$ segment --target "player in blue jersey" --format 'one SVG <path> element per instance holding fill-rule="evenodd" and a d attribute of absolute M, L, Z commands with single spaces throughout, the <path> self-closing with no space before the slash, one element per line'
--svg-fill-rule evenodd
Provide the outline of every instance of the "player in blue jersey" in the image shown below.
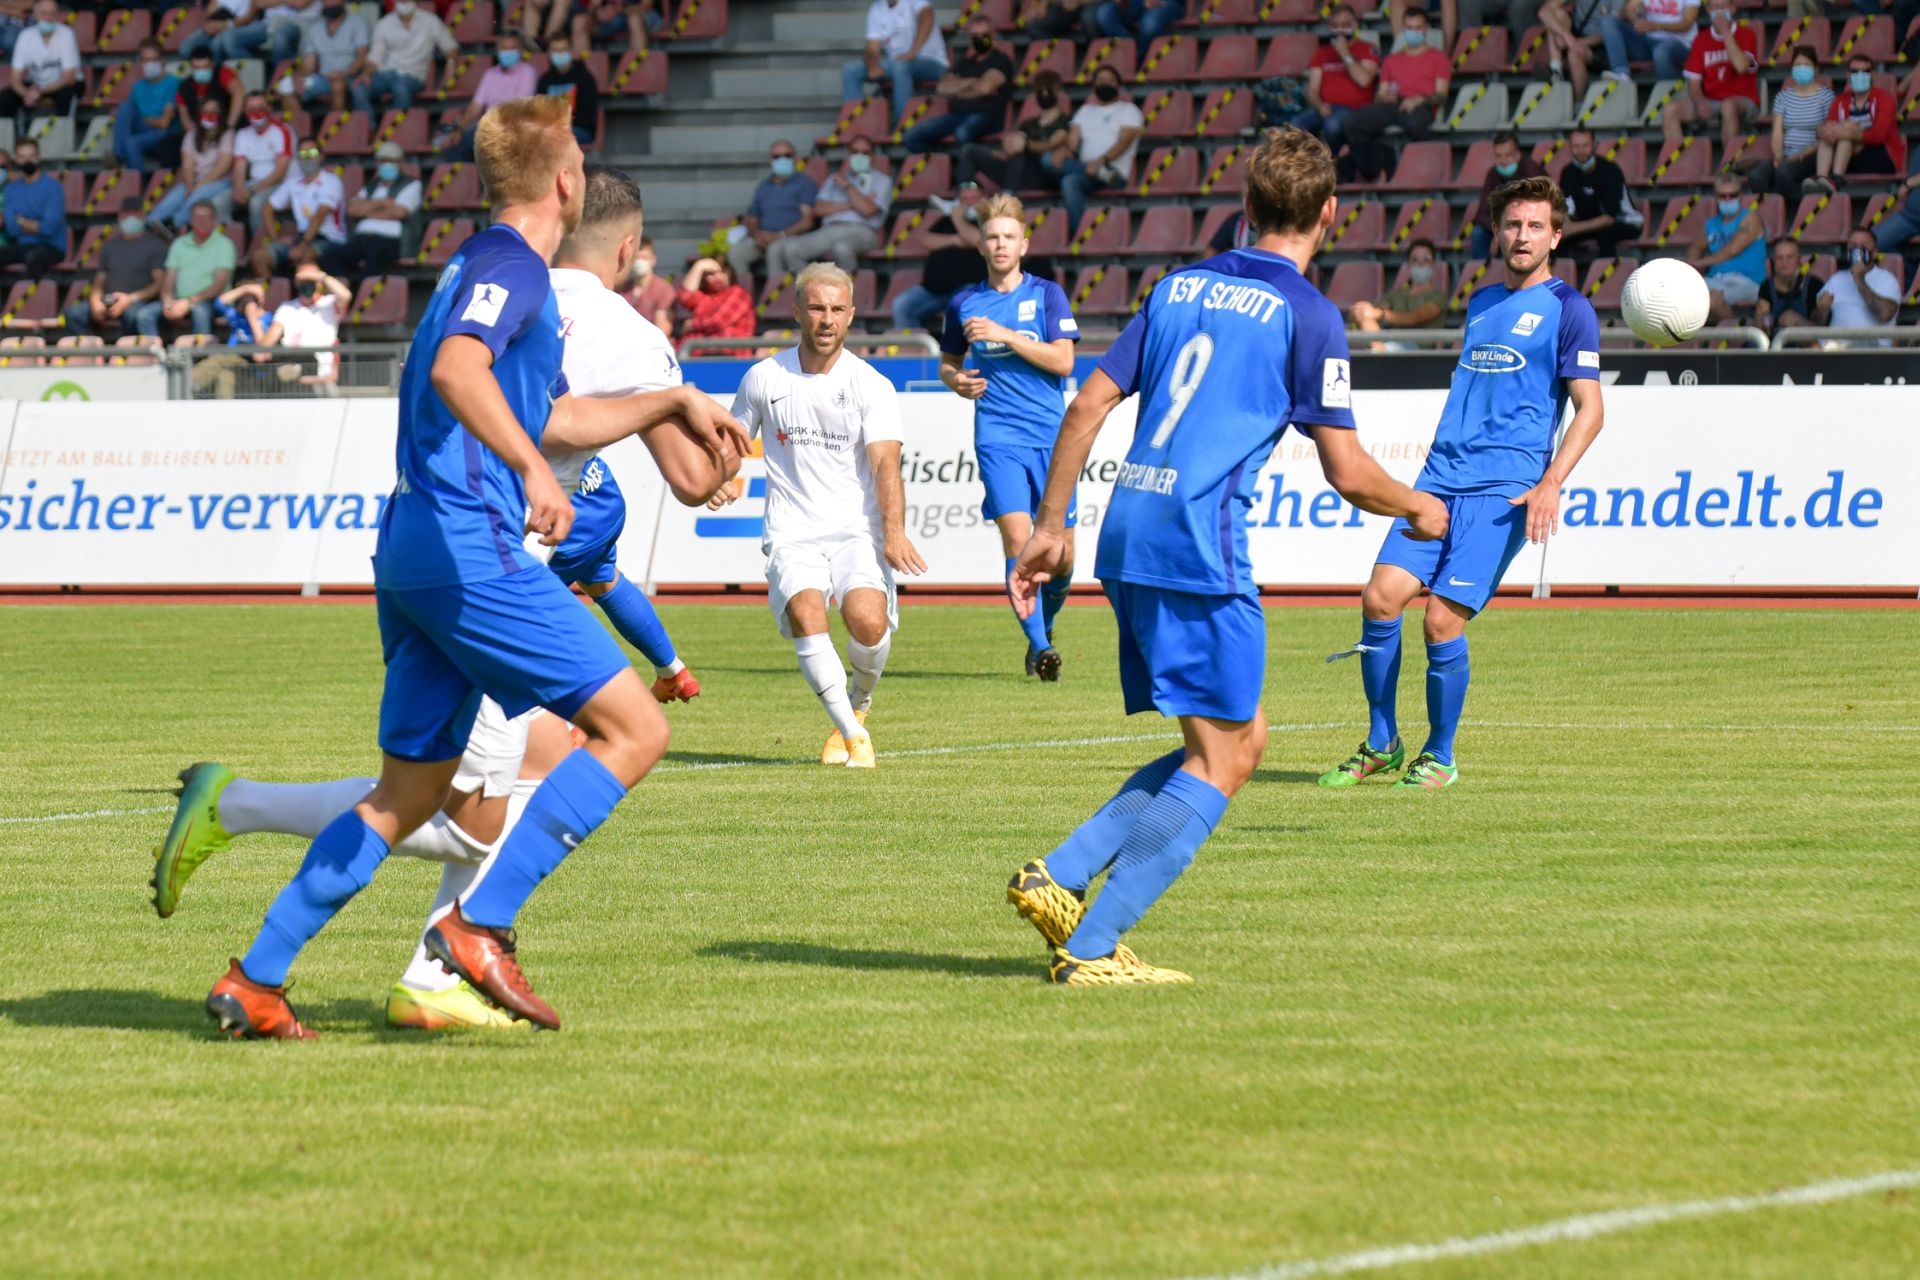
<path fill-rule="evenodd" d="M 1590 302 L 1551 273 L 1551 259 L 1567 217 L 1567 202 L 1556 184 L 1544 177 L 1513 181 L 1497 188 L 1489 202 L 1505 279 L 1476 291 L 1468 303 L 1464 347 L 1425 467 L 1414 487 L 1441 497 L 1451 515 L 1448 536 L 1438 543 L 1412 543 L 1390 529 L 1362 597 L 1363 623 L 1359 645 L 1333 658 L 1357 654 L 1371 718 L 1367 737 L 1353 755 L 1318 779 L 1322 787 L 1350 787 L 1405 763 L 1396 716 L 1403 611 L 1426 589 L 1430 591 L 1425 616 L 1429 733 L 1424 746 L 1395 788 L 1440 790 L 1459 779 L 1454 743 L 1470 676 L 1465 626 L 1489 601 L 1524 541 L 1544 542 L 1556 529 L 1561 487 L 1603 426 L 1598 322 Z M 1556 450 L 1554 437 L 1570 401 L 1574 416 Z"/>
<path fill-rule="evenodd" d="M 1340 314 L 1301 273 L 1336 215 L 1334 162 L 1324 143 L 1300 130 L 1269 131 L 1247 163 L 1245 207 L 1256 241 L 1164 277 L 1079 393 L 1062 424 L 1035 528 L 1011 575 L 1016 602 L 1025 611 L 1069 553 L 1064 515 L 1093 441 L 1113 408 L 1138 391 L 1138 423 L 1099 535 L 1096 566 L 1117 618 L 1125 710 L 1179 717 L 1185 746 L 1146 765 L 1054 851 L 1015 872 L 1007 898 L 1053 948 L 1049 980 L 1069 985 L 1185 982 L 1187 975 L 1142 963 L 1120 938 L 1175 881 L 1223 816 L 1230 796 L 1250 778 L 1264 750 L 1267 724 L 1260 705 L 1266 656 L 1264 615 L 1250 569 L 1245 528 L 1263 465 L 1288 424 L 1312 437 L 1328 482 L 1363 510 L 1409 518 L 1409 537 L 1436 538 L 1446 531 L 1444 506 L 1387 476 L 1358 443 L 1351 410 L 1348 347 Z M 1091 907 L 1084 900 L 1093 877 L 1112 868 Z"/>
<path fill-rule="evenodd" d="M 983 514 L 998 526 L 1008 571 L 1029 537 L 1045 484 L 1055 436 L 1065 407 L 1064 384 L 1073 367 L 1078 328 L 1065 295 L 1055 282 L 1026 273 L 1021 262 L 1029 246 L 1022 204 L 1010 194 L 1000 194 L 980 203 L 981 251 L 987 262 L 987 281 L 963 289 L 949 302 L 942 337 L 941 378 L 950 389 L 975 403 L 975 450 L 985 491 Z M 1026 672 L 1047 681 L 1058 681 L 1062 662 L 1052 643 L 1053 624 L 1071 586 L 1071 534 L 1067 562 L 1042 590 L 1040 609 L 1018 619 L 1027 638 Z M 1071 530 L 1077 519 L 1071 495 L 1064 523 Z"/>
<path fill-rule="evenodd" d="M 478 165 L 497 220 L 454 253 L 417 328 L 401 385 L 396 488 L 383 514 L 374 556 L 377 608 L 387 675 L 380 710 L 381 778 L 370 795 L 320 831 L 293 880 L 275 900 L 252 947 L 211 990 L 205 1007 L 226 1035 L 311 1038 L 284 998 L 285 974 L 301 948 L 367 883 L 393 844 L 445 804 L 483 692 L 512 717 L 542 705 L 583 729 L 587 746 L 566 756 L 531 796 L 521 821 L 487 858 L 477 878 L 423 940 L 436 959 L 509 1012 L 554 1029 L 559 1017 L 529 986 L 516 961 L 513 920 L 538 883 L 596 828 L 666 750 L 665 716 L 611 638 L 522 542 L 529 532 L 549 547 L 563 543 L 574 518 L 570 501 L 543 455 L 588 452 L 630 433 L 645 440 L 679 499 L 703 500 L 736 469 L 745 434 L 705 396 L 683 390 L 574 402 L 561 371 L 562 339 L 546 262 L 580 220 L 586 182 L 565 98 L 528 98 L 498 104 L 483 116 L 476 133 Z"/>

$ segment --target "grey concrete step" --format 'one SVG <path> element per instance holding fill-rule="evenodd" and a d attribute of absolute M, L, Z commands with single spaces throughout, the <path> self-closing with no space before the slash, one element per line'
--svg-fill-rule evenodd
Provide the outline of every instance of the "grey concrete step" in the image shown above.
<path fill-rule="evenodd" d="M 763 154 L 776 140 L 787 140 L 803 151 L 809 148 L 814 138 L 830 133 L 837 117 L 832 113 L 805 119 L 799 118 L 751 123 L 660 125 L 650 129 L 649 150 L 652 155 L 738 153 L 748 149 Z"/>
<path fill-rule="evenodd" d="M 823 8 L 809 7 L 805 9 L 775 13 L 772 22 L 772 38 L 777 41 L 806 41 L 835 40 L 857 45 L 864 41 L 867 11 L 866 5 L 849 7 Z"/>
<path fill-rule="evenodd" d="M 715 66 L 711 71 L 708 91 L 713 98 L 721 101 L 758 96 L 810 97 L 814 102 L 831 104 L 838 101 L 841 88 L 840 74 L 836 65 L 801 66 L 735 67 L 730 59 L 726 64 Z"/>

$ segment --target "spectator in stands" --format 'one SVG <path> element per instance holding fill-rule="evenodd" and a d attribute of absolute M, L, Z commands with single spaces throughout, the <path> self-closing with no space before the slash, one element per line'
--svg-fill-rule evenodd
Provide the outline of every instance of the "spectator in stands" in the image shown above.
<path fill-rule="evenodd" d="M 1374 332 L 1384 329 L 1438 328 L 1445 323 L 1447 294 L 1437 281 L 1437 247 L 1429 240 L 1422 238 L 1413 241 L 1408 249 L 1406 284 L 1393 287 L 1377 302 L 1363 300 L 1352 305 L 1348 313 L 1349 322 L 1357 329 Z M 1374 343 L 1375 350 L 1406 350 L 1419 348 L 1410 343 Z"/>
<path fill-rule="evenodd" d="M 1892 328 L 1899 312 L 1899 282 L 1889 270 L 1877 265 L 1874 234 L 1866 228 L 1857 228 L 1849 234 L 1847 245 L 1847 270 L 1835 273 L 1818 296 L 1814 323 L 1837 328 Z M 1891 346 L 1890 340 L 1832 340 L 1821 344 L 1829 349 L 1851 346 Z"/>
<path fill-rule="evenodd" d="M 1715 177 L 1716 207 L 1706 220 L 1699 238 L 1687 250 L 1687 260 L 1702 272 L 1710 288 L 1710 319 L 1717 322 L 1731 317 L 1735 309 L 1746 309 L 1754 303 L 1767 269 L 1765 233 L 1755 202 L 1748 200 L 1743 176 L 1723 169 Z"/>
<path fill-rule="evenodd" d="M 216 66 L 211 50 L 204 47 L 191 55 L 188 74 L 181 82 L 178 97 L 179 118 L 183 121 L 198 121 L 205 112 L 207 105 L 211 102 L 228 128 L 237 128 L 240 122 L 245 94 L 244 85 L 232 67 Z"/>
<path fill-rule="evenodd" d="M 1516 133 L 1504 131 L 1495 135 L 1492 141 L 1492 162 L 1483 180 L 1481 192 L 1472 217 L 1470 243 L 1470 252 L 1475 259 L 1486 260 L 1492 252 L 1491 195 L 1496 188 L 1516 179 L 1547 176 L 1545 168 L 1529 154 L 1522 151 Z"/>
<path fill-rule="evenodd" d="M 331 349 L 337 346 L 341 318 L 352 302 L 352 293 L 344 283 L 325 272 L 317 263 L 302 264 L 294 274 L 294 296 L 275 310 L 260 345 L 315 350 L 319 353 L 278 364 L 275 371 L 281 382 L 310 384 L 337 380 L 337 357 Z"/>
<path fill-rule="evenodd" d="M 1793 50 L 1790 76 L 1783 90 L 1773 96 L 1769 157 L 1756 164 L 1748 174 L 1750 186 L 1758 193 L 1798 197 L 1808 179 L 1815 175 L 1820 131 L 1828 120 L 1835 96 L 1819 75 L 1817 54 L 1810 46 L 1800 45 Z"/>
<path fill-rule="evenodd" d="M 224 29 L 211 35 L 211 52 L 224 64 L 247 58 L 269 58 L 268 68 L 293 60 L 298 53 L 305 30 L 319 19 L 319 0 L 300 0 L 296 3 L 282 2 L 269 9 L 258 0 L 219 0 L 208 7 L 211 14 L 218 14 Z M 183 42 L 183 52 L 203 47 L 200 32 Z"/>
<path fill-rule="evenodd" d="M 1833 192 L 1836 188 L 1833 179 L 1850 173 L 1896 175 L 1904 173 L 1907 160 L 1907 141 L 1901 130 L 1898 107 L 1889 90 L 1874 83 L 1874 65 L 1871 59 L 1857 53 L 1850 58 L 1848 86 L 1833 102 L 1828 122 L 1819 128 L 1815 175 L 1802 186 L 1806 192 Z"/>
<path fill-rule="evenodd" d="M 31 21 L 31 0 L 0 0 L 0 54 L 10 58 L 16 43 Z"/>
<path fill-rule="evenodd" d="M 397 0 L 391 12 L 380 18 L 375 25 L 365 67 L 350 89 L 354 110 L 372 112 L 382 100 L 389 100 L 394 110 L 410 109 L 415 96 L 423 92 L 432 72 L 435 52 L 450 57 L 460 48 L 440 17 L 430 8 L 422 10 L 414 0 Z"/>
<path fill-rule="evenodd" d="M 1103 0 L 1092 14 L 1092 24 L 1098 33 L 1114 39 L 1135 38 L 1137 57 L 1143 62 L 1153 41 L 1180 20 L 1185 10 L 1183 0 Z"/>
<path fill-rule="evenodd" d="M 856 102 L 873 87 L 891 86 L 891 125 L 897 128 L 917 81 L 936 81 L 948 71 L 948 55 L 930 0 L 872 0 L 867 16 L 864 58 L 843 64 L 843 102 Z"/>
<path fill-rule="evenodd" d="M 1759 290 L 1752 321 L 1771 336 L 1783 328 L 1811 325 L 1826 282 L 1804 268 L 1798 241 L 1784 236 L 1774 242 L 1770 250 L 1771 271 Z"/>
<path fill-rule="evenodd" d="M 1292 120 L 1294 126 L 1321 137 L 1337 158 L 1345 142 L 1345 125 L 1353 110 L 1371 104 L 1375 99 L 1381 60 L 1377 47 L 1357 37 L 1359 19 L 1353 8 L 1341 3 L 1331 12 L 1328 39 L 1317 49 L 1309 65 L 1306 91 L 1308 107 Z"/>
<path fill-rule="evenodd" d="M 494 65 L 483 74 L 472 99 L 465 108 L 460 119 L 458 140 L 447 152 L 449 160 L 471 163 L 474 159 L 473 142 L 478 121 L 488 108 L 502 102 L 534 95 L 538 77 L 532 65 L 526 61 L 522 39 L 511 31 L 498 36 Z"/>
<path fill-rule="evenodd" d="M 982 255 L 978 210 L 983 196 L 977 182 L 964 182 L 957 186 L 952 207 L 931 225 L 922 240 L 929 252 L 920 282 L 897 295 L 892 306 L 893 327 L 896 331 L 931 330 L 935 321 L 943 317 L 948 300 L 962 288 L 986 279 L 986 262 Z"/>
<path fill-rule="evenodd" d="M 847 155 L 840 168 L 826 179 L 808 210 L 809 221 L 818 221 L 818 228 L 797 236 L 789 235 L 776 240 L 767 251 L 768 272 L 771 279 L 797 272 L 811 261 L 830 259 L 851 275 L 858 270 L 859 257 L 878 246 L 892 198 L 892 178 L 874 168 L 874 145 L 868 137 L 855 135 L 849 142 Z"/>
<path fill-rule="evenodd" d="M 1459 0 L 1459 22 L 1462 27 L 1469 28 L 1496 25 L 1495 19 L 1504 16 L 1511 35 L 1518 38 L 1536 23 L 1542 0 Z"/>
<path fill-rule="evenodd" d="M 1569 203 L 1568 221 L 1562 231 L 1561 253 L 1583 263 L 1597 258 L 1615 256 L 1622 241 L 1637 235 L 1643 226 L 1641 214 L 1631 199 L 1623 169 L 1610 159 L 1597 153 L 1594 131 L 1582 125 L 1571 130 L 1567 138 L 1569 158 L 1557 180 Z"/>
<path fill-rule="evenodd" d="M 98 264 L 86 294 L 66 309 L 65 322 L 69 331 L 76 334 L 99 334 L 104 327 L 158 339 L 161 310 L 160 293 L 164 282 L 167 245 L 148 230 L 139 197 L 133 196 L 122 201 L 117 234 L 100 241 Z"/>
<path fill-rule="evenodd" d="M 367 276 L 390 274 L 399 261 L 406 222 L 418 212 L 422 203 L 422 182 L 403 173 L 404 151 L 391 140 L 381 143 L 375 151 L 376 166 L 372 180 L 365 182 L 346 207 L 346 215 L 354 220 L 352 233 L 344 243 L 323 245 L 318 261 L 329 274 L 352 280 L 356 285 Z"/>
<path fill-rule="evenodd" d="M 949 138 L 957 151 L 1004 127 L 1015 68 L 1007 52 L 998 45 L 991 19 L 979 13 L 968 24 L 969 42 L 937 84 L 934 92 L 948 98 L 948 111 L 923 120 L 905 133 L 904 142 L 909 153 L 932 152 Z"/>
<path fill-rule="evenodd" d="M 244 100 L 244 126 L 236 129 L 230 146 L 234 162 L 231 170 L 233 206 L 236 210 L 246 209 L 249 229 L 257 231 L 262 227 L 265 206 L 287 177 L 296 144 L 291 129 L 283 122 L 272 117 L 266 94 L 252 91 Z"/>
<path fill-rule="evenodd" d="M 228 326 L 228 345 L 259 345 L 265 337 L 271 317 L 265 304 L 276 273 L 273 246 L 263 238 L 255 241 L 247 256 L 245 273 L 233 287 L 217 297 L 214 302 L 214 314 Z"/>
<path fill-rule="evenodd" d="M 165 262 L 166 280 L 162 290 L 163 317 L 173 323 L 189 321 L 192 333 L 212 333 L 213 301 L 227 289 L 236 262 L 235 245 L 216 225 L 216 211 L 212 203 L 204 200 L 193 204 L 189 217 L 189 233 L 172 240 Z"/>
<path fill-rule="evenodd" d="M 624 295 L 639 313 L 671 338 L 675 333 L 674 309 L 677 299 L 677 291 L 671 282 L 657 272 L 657 255 L 654 243 L 650 238 L 642 238 L 636 255 L 632 281 Z"/>
<path fill-rule="evenodd" d="M 549 65 L 536 82 L 536 92 L 541 95 L 568 97 L 572 107 L 572 132 L 582 147 L 589 149 L 595 145 L 600 115 L 600 90 L 583 56 L 576 56 L 570 36 L 562 34 L 553 37 L 549 45 Z M 589 47 L 582 45 L 582 53 Z"/>
<path fill-rule="evenodd" d="M 0 94 L 0 116 L 45 115 L 69 115 L 84 83 L 77 39 L 55 0 L 37 0 L 33 7 L 34 25 L 21 34 L 13 47 L 11 83 Z"/>
<path fill-rule="evenodd" d="M 231 59 L 226 55 L 225 36 L 237 27 L 253 25 L 254 7 L 251 0 L 202 0 L 202 26 L 183 40 L 180 46 L 181 52 L 190 56 L 204 49 L 222 64 L 247 56 L 246 44 L 255 38 L 256 33 L 248 31 Z M 266 27 L 261 24 L 257 35 L 265 37 Z"/>
<path fill-rule="evenodd" d="M 0 266 L 24 265 L 29 278 L 41 278 L 68 253 L 68 238 L 64 188 L 59 180 L 41 170 L 38 143 L 32 138 L 22 138 L 16 145 L 12 165 L 13 175 L 5 189 L 4 227 L 7 243 L 0 245 Z"/>
<path fill-rule="evenodd" d="M 1427 45 L 1446 53 L 1453 48 L 1459 29 L 1458 5 L 1455 0 L 1439 0 L 1440 15 L 1438 27 L 1433 26 L 1430 5 L 1424 0 L 1389 0 L 1388 9 L 1391 34 L 1397 46 L 1405 29 L 1406 19 L 1411 13 L 1419 13 L 1428 20 Z"/>
<path fill-rule="evenodd" d="M 1039 15 L 1026 22 L 1024 30 L 1036 39 L 1058 39 L 1071 38 L 1078 30 L 1088 36 L 1095 34 L 1092 24 L 1092 14 L 1087 8 L 1088 0 L 1050 0 L 1046 9 Z"/>
<path fill-rule="evenodd" d="M 757 329 L 752 296 L 735 278 L 729 265 L 713 258 L 701 258 L 692 263 L 682 280 L 679 301 L 690 312 L 681 337 L 752 337 Z M 746 350 L 702 351 L 706 355 L 746 355 Z"/>
<path fill-rule="evenodd" d="M 1236 210 L 1219 224 L 1210 238 L 1207 245 L 1196 257 L 1197 261 L 1235 249 L 1248 247 L 1254 243 L 1255 237 L 1251 234 L 1244 208 Z"/>
<path fill-rule="evenodd" d="M 1138 106 L 1123 96 L 1119 72 L 1109 63 L 1095 71 L 1091 96 L 1073 115 L 1067 144 L 1041 158 L 1041 170 L 1059 184 L 1066 213 L 1067 234 L 1072 237 L 1084 216 L 1088 195 L 1094 191 L 1123 187 L 1130 181 L 1145 120 Z"/>
<path fill-rule="evenodd" d="M 954 177 L 961 184 L 983 174 L 1006 190 L 1015 191 L 1049 185 L 1049 176 L 1042 171 L 1041 158 L 1051 152 L 1070 149 L 1070 104 L 1057 71 L 1045 68 L 1033 77 L 1031 101 L 1036 110 L 1024 116 L 1014 128 L 1005 131 L 991 144 L 977 142 L 959 149 L 954 158 Z"/>
<path fill-rule="evenodd" d="M 323 0 L 320 21 L 307 25 L 301 38 L 299 68 L 289 76 L 295 83 L 287 87 L 297 90 L 298 103 L 334 111 L 347 110 L 349 86 L 364 74 L 372 35 L 360 14 L 348 10 L 343 0 Z M 290 103 L 289 114 L 298 108 Z"/>
<path fill-rule="evenodd" d="M 1617 12 L 1623 0 L 1547 0 L 1539 6 L 1538 20 L 1542 27 L 1549 58 L 1549 70 L 1553 80 L 1568 79 L 1576 107 L 1584 101 L 1590 81 L 1592 64 L 1603 49 L 1602 20 L 1609 8 Z"/>
<path fill-rule="evenodd" d="M 151 164 L 155 167 L 170 167 L 177 162 L 177 149 L 182 130 L 178 99 L 179 81 L 167 73 L 159 46 L 151 40 L 141 43 L 136 61 L 140 77 L 132 83 L 129 95 L 116 111 L 112 150 L 120 165 L 145 173 Z"/>
<path fill-rule="evenodd" d="M 818 188 L 813 179 L 799 170 L 796 151 L 791 143 L 781 139 L 772 144 L 769 155 L 770 176 L 759 181 L 743 219 L 745 234 L 734 241 L 726 254 L 737 281 L 750 281 L 752 269 L 779 239 L 809 232 L 815 224 L 809 209 L 818 195 Z"/>
<path fill-rule="evenodd" d="M 192 134 L 185 143 L 175 181 L 148 216 L 155 227 L 179 229 L 186 225 L 188 211 L 193 204 L 206 200 L 214 205 L 221 221 L 229 215 L 232 203 L 233 131 L 227 126 L 218 101 L 208 100 L 202 106 Z"/>
<path fill-rule="evenodd" d="M 1920 148 L 1911 152 L 1907 178 L 1893 193 L 1899 206 L 1888 210 L 1876 229 L 1877 248 L 1883 253 L 1901 253 L 1912 259 L 1916 247 L 1912 242 L 1920 233 Z"/>
<path fill-rule="evenodd" d="M 1620 16 L 1602 16 L 1601 29 L 1608 62 L 1607 77 L 1622 80 L 1630 80 L 1632 61 L 1652 61 L 1659 80 L 1679 80 L 1688 59 L 1698 22 L 1699 0 L 1628 0 Z"/>
<path fill-rule="evenodd" d="M 629 52 L 646 50 L 665 24 L 665 17 L 660 0 L 597 0 L 589 6 L 575 0 L 572 6 L 572 46 L 582 56 L 596 44 L 606 45 L 626 34 Z"/>
<path fill-rule="evenodd" d="M 1663 139 L 1670 146 L 1681 142 L 1687 125 L 1720 120 L 1722 155 L 1732 154 L 1749 118 L 1757 113 L 1760 93 L 1758 84 L 1759 40 L 1756 29 L 1735 17 L 1732 0 L 1709 0 L 1709 26 L 1696 33 L 1684 70 L 1686 94 L 1676 94 L 1662 110 Z"/>
<path fill-rule="evenodd" d="M 1385 139 L 1386 131 L 1397 126 L 1409 140 L 1429 137 L 1437 111 L 1444 106 L 1450 85 L 1451 60 L 1446 52 L 1429 44 L 1430 30 L 1426 13 L 1414 9 L 1404 15 L 1399 48 L 1382 62 L 1376 102 L 1354 109 L 1346 120 L 1350 172 L 1364 181 L 1377 181 L 1387 175 L 1395 156 Z"/>
<path fill-rule="evenodd" d="M 321 252 L 343 250 L 348 239 L 343 214 L 346 202 L 341 176 L 324 168 L 322 152 L 316 140 L 302 139 L 297 150 L 298 171 L 272 193 L 266 209 L 266 236 L 278 244 L 287 244 L 278 213 L 292 212 L 296 233 L 288 246 L 289 258 L 315 259 Z M 295 248 L 304 248 L 305 252 L 291 256 Z"/>

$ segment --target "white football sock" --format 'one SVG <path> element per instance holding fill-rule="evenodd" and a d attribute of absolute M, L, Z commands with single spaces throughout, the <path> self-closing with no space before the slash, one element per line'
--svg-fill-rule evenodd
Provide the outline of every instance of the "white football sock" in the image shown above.
<path fill-rule="evenodd" d="M 663 679 L 670 678 L 685 669 L 685 663 L 677 657 L 666 667 L 655 666 L 656 679 Z"/>
<path fill-rule="evenodd" d="M 444 811 L 437 811 L 428 822 L 401 840 L 392 850 L 394 854 L 443 863 L 456 863 L 476 866 L 488 856 L 490 847 L 472 839 L 453 822 Z"/>
<path fill-rule="evenodd" d="M 875 646 L 869 647 L 850 637 L 848 653 L 853 670 L 851 700 L 857 709 L 866 709 L 870 704 L 873 691 L 885 668 L 890 652 L 892 632 L 886 632 Z"/>
<path fill-rule="evenodd" d="M 848 739 L 858 738 L 866 732 L 854 715 L 848 696 L 845 671 L 830 635 L 824 634 L 794 638 L 794 647 L 804 678 L 819 698 L 836 728 Z"/>
<path fill-rule="evenodd" d="M 337 818 L 362 800 L 373 789 L 376 779 L 363 777 L 316 783 L 277 784 L 234 778 L 222 791 L 217 804 L 220 825 L 232 835 L 264 832 L 288 834 L 312 839 Z"/>

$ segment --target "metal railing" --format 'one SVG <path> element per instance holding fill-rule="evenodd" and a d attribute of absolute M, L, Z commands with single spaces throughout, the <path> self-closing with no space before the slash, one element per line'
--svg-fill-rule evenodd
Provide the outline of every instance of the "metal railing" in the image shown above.
<path fill-rule="evenodd" d="M 1348 330 L 1349 344 L 1357 351 L 1372 343 L 1392 344 L 1402 349 L 1413 348 L 1419 349 L 1457 347 L 1464 344 L 1466 332 L 1463 328 L 1423 328 L 1415 329 Z M 1754 326 L 1703 329 L 1694 341 L 1734 343 L 1742 347 L 1766 350 L 1770 344 L 1766 333 Z M 1602 346 L 1647 346 L 1624 326 L 1604 326 L 1600 331 Z"/>
<path fill-rule="evenodd" d="M 682 360 L 712 358 L 701 353 L 716 351 L 734 352 L 749 351 L 757 356 L 798 346 L 799 334 L 791 330 L 759 334 L 751 338 L 733 337 L 694 337 L 681 340 L 677 348 Z M 937 359 L 940 354 L 939 344 L 926 332 L 887 332 L 879 334 L 849 333 L 845 345 L 856 352 L 892 355 L 917 355 Z"/>
<path fill-rule="evenodd" d="M 1920 329 L 1914 326 L 1877 328 L 1860 327 L 1787 326 L 1773 334 L 1772 345 L 1776 350 L 1800 346 L 1814 346 L 1833 342 L 1845 347 L 1909 346 L 1920 345 Z"/>
<path fill-rule="evenodd" d="M 329 348 L 240 345 L 171 346 L 158 352 L 167 375 L 169 399 L 295 399 L 390 396 L 397 392 L 407 343 L 352 343 Z"/>

